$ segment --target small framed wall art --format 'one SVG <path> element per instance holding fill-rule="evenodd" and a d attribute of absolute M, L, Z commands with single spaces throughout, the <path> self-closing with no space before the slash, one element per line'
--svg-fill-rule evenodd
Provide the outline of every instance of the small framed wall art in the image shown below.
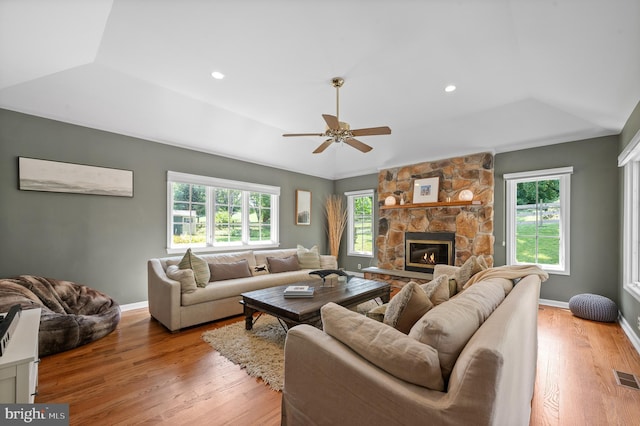
<path fill-rule="evenodd" d="M 296 209 L 295 213 L 296 217 L 296 225 L 311 225 L 311 192 L 304 190 L 296 190 Z"/>
<path fill-rule="evenodd" d="M 413 204 L 424 203 L 433 203 L 438 202 L 439 182 L 439 177 L 434 177 L 432 178 L 417 179 L 414 181 L 413 196 Z"/>

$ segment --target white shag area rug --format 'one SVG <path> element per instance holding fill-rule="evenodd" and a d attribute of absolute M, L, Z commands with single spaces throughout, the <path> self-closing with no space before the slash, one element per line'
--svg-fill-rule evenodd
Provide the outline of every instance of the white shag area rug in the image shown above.
<path fill-rule="evenodd" d="M 284 345 L 286 337 L 286 333 L 276 318 L 269 315 L 263 314 L 254 324 L 252 330 L 245 330 L 245 320 L 202 333 L 202 339 L 209 344 L 225 358 L 245 369 L 250 376 L 261 378 L 268 386 L 277 391 L 282 391 L 284 380 Z M 378 305 L 375 301 L 370 301 L 357 306 L 357 311 L 363 314 Z"/>
<path fill-rule="evenodd" d="M 245 330 L 245 320 L 202 333 L 202 339 L 210 345 L 223 356 L 246 370 L 247 374 L 253 377 L 259 377 L 274 390 L 279 391 L 283 390 L 284 372 L 284 345 L 286 333 L 274 316 L 262 315 L 253 326 L 253 330 Z"/>

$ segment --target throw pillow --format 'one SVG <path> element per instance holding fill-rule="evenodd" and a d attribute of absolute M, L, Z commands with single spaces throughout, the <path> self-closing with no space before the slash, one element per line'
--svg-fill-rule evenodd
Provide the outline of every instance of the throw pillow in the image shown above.
<path fill-rule="evenodd" d="M 383 322 L 406 334 L 410 331 L 411 327 L 428 311 L 433 307 L 433 305 L 422 288 L 412 281 L 407 284 L 391 299 L 385 312 Z"/>
<path fill-rule="evenodd" d="M 472 276 L 486 268 L 481 265 L 478 260 L 477 256 L 470 256 L 464 263 L 457 272 L 456 275 L 457 292 L 462 291 L 466 283 Z"/>
<path fill-rule="evenodd" d="M 435 264 L 433 272 L 433 280 L 437 279 L 440 275 L 447 275 L 449 278 L 449 298 L 453 297 L 457 292 L 456 276 L 461 267 L 456 266 L 440 264 Z"/>
<path fill-rule="evenodd" d="M 373 320 L 334 303 L 329 303 L 321 308 L 321 314 L 324 332 L 343 343 L 365 359 L 388 373 L 402 380 L 437 391 L 444 391 L 444 385 L 437 353 L 432 347 L 423 344 L 382 323 Z"/>
<path fill-rule="evenodd" d="M 198 287 L 205 287 L 209 281 L 210 277 L 210 271 L 207 262 L 203 259 L 199 257 L 192 253 L 190 247 L 178 265 L 180 269 L 189 269 L 193 270 L 196 283 Z"/>
<path fill-rule="evenodd" d="M 379 322 L 383 322 L 385 313 L 388 306 L 388 304 L 382 304 L 366 312 L 366 316 L 375 320 Z"/>
<path fill-rule="evenodd" d="M 181 269 L 176 265 L 171 265 L 167 267 L 166 273 L 169 278 L 176 281 L 179 281 L 181 285 L 181 293 L 190 293 L 194 292 L 197 288 L 197 286 L 194 275 L 193 270 L 189 269 Z"/>
<path fill-rule="evenodd" d="M 297 245 L 297 252 L 299 264 L 302 269 L 318 269 L 321 267 L 320 258 L 317 245 L 315 245 L 311 248 L 307 249 L 301 245 Z"/>
<path fill-rule="evenodd" d="M 230 263 L 223 263 L 209 264 L 209 267 L 211 275 L 210 281 L 219 281 L 240 278 L 252 277 L 248 262 L 245 258 L 239 261 Z"/>
<path fill-rule="evenodd" d="M 268 268 L 266 264 L 261 264 L 255 266 L 251 268 L 251 274 L 254 276 L 270 274 Z"/>
<path fill-rule="evenodd" d="M 428 283 L 422 284 L 420 286 L 425 292 L 430 300 L 433 304 L 435 306 L 448 300 L 450 295 L 449 281 L 449 277 L 445 275 L 442 275 Z"/>
<path fill-rule="evenodd" d="M 283 258 L 271 257 L 267 257 L 268 268 L 271 273 L 277 273 L 300 270 L 300 266 L 299 264 L 297 254 L 292 256 Z"/>

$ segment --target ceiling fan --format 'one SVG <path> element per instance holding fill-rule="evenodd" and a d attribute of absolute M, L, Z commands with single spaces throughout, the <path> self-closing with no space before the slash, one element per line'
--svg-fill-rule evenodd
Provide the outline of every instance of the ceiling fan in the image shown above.
<path fill-rule="evenodd" d="M 343 142 L 359 150 L 364 153 L 371 151 L 372 147 L 354 138 L 354 136 L 386 135 L 391 134 L 391 129 L 386 126 L 369 128 L 355 129 L 351 130 L 348 123 L 339 121 L 339 89 L 344 83 L 344 78 L 337 77 L 332 79 L 332 84 L 336 89 L 336 115 L 323 114 L 322 116 L 326 123 L 327 127 L 324 133 L 311 133 L 283 134 L 284 137 L 313 136 L 329 137 L 324 142 L 313 151 L 314 154 L 321 153 L 331 144 Z"/>

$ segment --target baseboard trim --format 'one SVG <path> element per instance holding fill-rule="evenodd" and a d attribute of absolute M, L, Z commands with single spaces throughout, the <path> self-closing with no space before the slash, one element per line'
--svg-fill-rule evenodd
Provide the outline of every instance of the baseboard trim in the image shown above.
<path fill-rule="evenodd" d="M 121 312 L 144 308 L 148 308 L 148 301 L 140 301 L 142 302 L 137 302 L 129 304 L 124 305 L 120 305 Z"/>
<path fill-rule="evenodd" d="M 634 332 L 632 327 L 624 317 L 621 314 L 619 317 L 619 322 L 623 331 L 624 331 L 627 336 L 638 353 L 640 355 L 640 339 Z"/>
<path fill-rule="evenodd" d="M 549 306 L 561 308 L 565 309 L 569 309 L 569 307 L 568 302 L 564 302 L 547 299 L 539 299 L 539 304 Z"/>

